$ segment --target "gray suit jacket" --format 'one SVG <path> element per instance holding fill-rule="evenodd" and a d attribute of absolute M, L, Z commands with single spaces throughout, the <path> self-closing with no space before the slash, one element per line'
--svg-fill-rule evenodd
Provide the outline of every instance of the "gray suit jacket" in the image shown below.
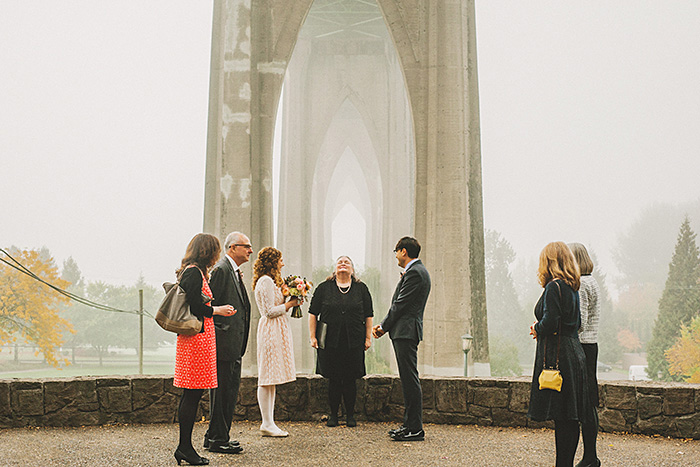
<path fill-rule="evenodd" d="M 211 272 L 210 287 L 214 297 L 212 305 L 216 306 L 223 305 L 231 305 L 238 311 L 235 315 L 228 317 L 214 315 L 214 321 L 216 337 L 217 360 L 226 361 L 235 361 L 242 357 L 245 353 L 249 336 L 251 311 L 247 292 L 244 287 L 242 290 L 229 260 L 225 257 L 214 266 Z"/>
<path fill-rule="evenodd" d="M 381 323 L 381 328 L 388 333 L 391 339 L 413 339 L 420 341 L 423 337 L 423 313 L 431 287 L 431 281 L 427 270 L 419 259 L 407 269 L 396 287 L 388 314 Z"/>

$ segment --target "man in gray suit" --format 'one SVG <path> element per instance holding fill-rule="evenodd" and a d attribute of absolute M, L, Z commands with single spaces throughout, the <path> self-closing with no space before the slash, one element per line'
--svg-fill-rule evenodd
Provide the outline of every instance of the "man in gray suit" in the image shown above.
<path fill-rule="evenodd" d="M 246 349 L 249 335 L 251 312 L 249 299 L 239 267 L 250 259 L 252 248 L 249 238 L 240 232 L 231 232 L 223 243 L 226 254 L 214 267 L 211 272 L 210 286 L 214 298 L 212 305 L 232 305 L 237 312 L 233 315 L 227 317 L 214 315 L 214 320 L 216 339 L 218 387 L 210 390 L 210 421 L 203 446 L 213 452 L 226 453 L 238 453 L 243 450 L 238 441 L 230 440 L 229 434 L 236 402 L 238 398 L 241 376 L 241 362 Z"/>
<path fill-rule="evenodd" d="M 388 332 L 393 344 L 402 386 L 405 407 L 403 425 L 389 433 L 394 441 L 423 441 L 425 435 L 422 424 L 422 392 L 417 365 L 417 352 L 419 343 L 423 336 L 423 314 L 431 286 L 430 277 L 425 267 L 418 258 L 421 247 L 418 241 L 411 237 L 404 237 L 399 240 L 394 251 L 399 265 L 404 271 L 394 293 L 389 312 L 380 325 L 373 326 L 373 334 L 376 339 Z"/>

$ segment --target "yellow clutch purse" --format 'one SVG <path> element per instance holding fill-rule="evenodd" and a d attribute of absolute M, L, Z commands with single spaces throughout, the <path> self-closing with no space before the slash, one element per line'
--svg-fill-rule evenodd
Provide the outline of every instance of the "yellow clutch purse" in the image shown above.
<path fill-rule="evenodd" d="M 539 390 L 546 389 L 554 390 L 560 392 L 561 390 L 563 380 L 559 370 L 555 369 L 543 369 L 538 379 L 539 383 Z"/>

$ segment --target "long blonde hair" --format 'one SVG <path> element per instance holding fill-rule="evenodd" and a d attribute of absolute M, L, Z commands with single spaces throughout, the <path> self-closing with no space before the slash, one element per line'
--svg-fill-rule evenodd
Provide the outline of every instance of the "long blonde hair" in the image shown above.
<path fill-rule="evenodd" d="M 264 247 L 259 253 L 254 265 L 253 290 L 261 277 L 266 275 L 271 277 L 277 286 L 281 288 L 284 284 L 280 272 L 279 262 L 282 257 L 282 253 L 274 247 Z"/>
<path fill-rule="evenodd" d="M 594 268 L 594 265 L 591 258 L 584 245 L 580 243 L 569 243 L 568 245 L 572 252 L 578 264 L 581 275 L 587 275 L 591 274 Z"/>
<path fill-rule="evenodd" d="M 538 279 L 541 286 L 545 287 L 551 280 L 560 279 L 572 287 L 577 292 L 580 287 L 580 270 L 572 252 L 566 244 L 562 242 L 552 242 L 545 246 L 541 253 L 539 258 Z"/>

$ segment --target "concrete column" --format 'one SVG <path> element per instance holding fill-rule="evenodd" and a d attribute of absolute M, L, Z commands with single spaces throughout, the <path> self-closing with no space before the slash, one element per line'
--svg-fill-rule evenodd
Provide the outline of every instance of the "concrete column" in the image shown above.
<path fill-rule="evenodd" d="M 283 78 L 298 32 L 313 0 L 297 0 L 292 6 L 285 0 L 214 0 L 209 115 L 205 193 L 204 229 L 221 237 L 235 229 L 248 234 L 256 251 L 272 244 L 272 150 L 275 116 Z M 256 342 L 255 338 L 259 313 L 253 304 L 250 340 L 243 366 L 254 372 Z M 246 277 L 252 278 L 252 261 L 243 267 Z"/>
<path fill-rule="evenodd" d="M 480 374 L 489 373 L 483 254 L 483 226 L 475 33 L 473 0 L 378 0 L 397 47 L 406 79 L 413 115 L 416 144 L 416 179 L 415 234 L 424 247 L 423 259 L 432 275 L 433 288 L 425 315 L 425 337 L 419 361 L 424 372 L 440 375 L 460 374 L 464 363 L 460 336 L 469 331 L 475 338 L 472 353 L 476 369 Z"/>

